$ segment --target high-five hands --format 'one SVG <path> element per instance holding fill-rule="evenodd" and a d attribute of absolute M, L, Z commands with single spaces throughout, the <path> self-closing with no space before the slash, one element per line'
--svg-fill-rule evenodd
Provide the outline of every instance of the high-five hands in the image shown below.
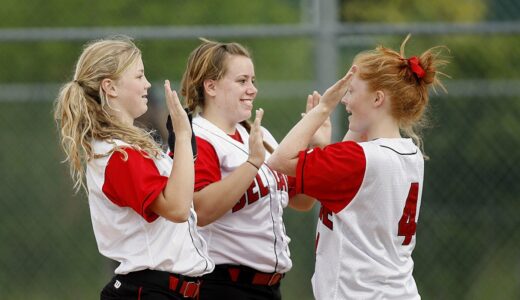
<path fill-rule="evenodd" d="M 330 144 L 331 142 L 332 129 L 330 115 L 322 124 L 318 129 L 311 139 L 309 145 L 311 148 L 316 147 L 323 147 Z M 306 113 L 307 113 L 319 104 L 321 96 L 318 92 L 314 91 L 312 95 L 308 95 L 306 107 Z M 302 117 L 306 114 L 302 113 Z"/>
<path fill-rule="evenodd" d="M 196 137 L 193 133 L 191 119 L 192 115 L 185 109 L 182 106 L 176 92 L 171 90 L 170 82 L 166 80 L 164 85 L 165 89 L 166 103 L 168 108 L 169 114 L 167 119 L 166 126 L 168 133 L 168 147 L 173 155 L 175 151 L 175 144 L 176 138 L 183 136 L 187 138 L 191 138 L 191 143 L 194 160 L 197 155 Z"/>
<path fill-rule="evenodd" d="M 321 98 L 320 102 L 328 108 L 333 109 L 337 105 L 348 90 L 348 84 L 357 70 L 357 66 L 353 64 L 344 77 L 337 81 L 337 82 L 327 89 Z"/>
<path fill-rule="evenodd" d="M 263 136 L 261 128 L 261 121 L 263 117 L 264 112 L 262 108 L 256 110 L 255 119 L 250 132 L 249 139 L 249 156 L 248 161 L 258 168 L 264 163 L 265 155 L 265 148 L 263 144 Z"/>
<path fill-rule="evenodd" d="M 172 91 L 171 89 L 169 80 L 165 80 L 164 86 L 165 90 L 166 102 L 169 113 L 172 120 L 173 130 L 178 139 L 180 136 L 191 138 L 192 133 L 188 117 L 181 104 L 176 91 Z"/>

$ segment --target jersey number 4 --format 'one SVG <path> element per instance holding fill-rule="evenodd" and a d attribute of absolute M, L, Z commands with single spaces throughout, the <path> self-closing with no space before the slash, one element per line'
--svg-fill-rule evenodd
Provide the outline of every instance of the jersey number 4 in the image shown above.
<path fill-rule="evenodd" d="M 398 236 L 404 236 L 405 238 L 402 245 L 409 245 L 411 241 L 413 236 L 416 232 L 416 216 L 419 185 L 418 183 L 412 183 L 408 194 L 402 216 L 399 222 L 398 232 Z"/>

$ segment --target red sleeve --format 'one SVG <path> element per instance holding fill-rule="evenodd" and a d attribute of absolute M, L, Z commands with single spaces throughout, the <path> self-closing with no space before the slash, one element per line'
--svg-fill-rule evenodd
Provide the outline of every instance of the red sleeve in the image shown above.
<path fill-rule="evenodd" d="M 164 189 L 169 178 L 161 175 L 152 159 L 144 157 L 140 151 L 130 148 L 124 148 L 129 157 L 125 162 L 123 154 L 117 151 L 112 154 L 105 170 L 105 178 L 102 190 L 105 195 L 115 204 L 122 207 L 130 207 L 147 221 L 152 222 L 159 216 L 148 208 Z"/>
<path fill-rule="evenodd" d="M 214 148 L 209 142 L 199 137 L 196 137 L 197 141 L 197 158 L 195 161 L 195 191 L 199 191 L 208 185 L 214 182 L 221 180 L 220 163 L 218 157 Z"/>
<path fill-rule="evenodd" d="M 300 152 L 296 172 L 296 193 L 303 193 L 318 199 L 324 206 L 336 213 L 340 211 L 350 203 L 357 193 L 363 181 L 366 168 L 366 161 L 363 149 L 358 143 L 350 142 L 342 142 L 330 145 L 323 149 L 317 148 Z"/>

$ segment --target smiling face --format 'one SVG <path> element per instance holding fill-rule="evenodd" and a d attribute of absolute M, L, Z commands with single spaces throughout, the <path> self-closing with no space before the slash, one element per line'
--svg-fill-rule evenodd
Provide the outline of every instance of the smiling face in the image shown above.
<path fill-rule="evenodd" d="M 342 99 L 341 102 L 346 106 L 346 110 L 349 114 L 348 121 L 349 119 L 349 129 L 358 133 L 366 133 L 369 129 L 374 120 L 375 113 L 374 101 L 377 96 L 376 92 L 370 91 L 367 82 L 359 78 L 358 74 L 356 73 L 349 84 L 348 91 Z"/>
<path fill-rule="evenodd" d="M 151 86 L 144 74 L 144 64 L 140 56 L 137 60 L 122 73 L 120 78 L 115 83 L 115 90 L 117 94 L 116 101 L 120 116 L 126 122 L 132 122 L 147 111 L 147 106 L 148 98 L 147 100 L 148 90 Z"/>
<path fill-rule="evenodd" d="M 221 116 L 230 124 L 235 124 L 250 118 L 253 107 L 253 102 L 256 97 L 258 91 L 255 85 L 255 75 L 253 61 L 249 58 L 244 56 L 234 55 L 228 57 L 225 62 L 226 66 L 226 71 L 223 77 L 215 82 L 213 104 Z"/>

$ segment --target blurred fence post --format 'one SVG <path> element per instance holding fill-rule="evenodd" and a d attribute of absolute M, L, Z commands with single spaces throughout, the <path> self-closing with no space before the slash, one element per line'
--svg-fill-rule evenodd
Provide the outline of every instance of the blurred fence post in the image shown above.
<path fill-rule="evenodd" d="M 325 0 L 327 1 L 314 0 L 313 6 L 319 11 L 313 16 L 315 16 L 313 25 L 317 28 L 315 38 L 315 77 L 319 92 L 322 93 L 333 83 L 337 80 L 337 70 L 339 51 L 337 42 L 338 38 L 337 34 L 339 26 L 339 9 L 338 0 Z M 341 131 L 341 119 L 337 108 L 332 115 L 333 140 L 341 139 Z"/>

